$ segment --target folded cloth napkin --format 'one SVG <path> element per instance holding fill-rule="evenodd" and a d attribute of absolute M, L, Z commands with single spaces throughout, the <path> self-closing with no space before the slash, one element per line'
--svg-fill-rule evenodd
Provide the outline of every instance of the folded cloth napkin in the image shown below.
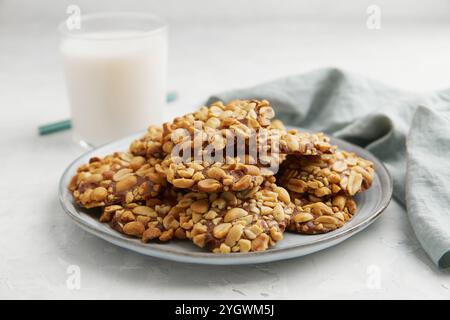
<path fill-rule="evenodd" d="M 406 206 L 409 218 L 418 239 L 435 264 L 443 268 L 450 267 L 450 194 L 447 188 L 450 180 L 450 96 L 450 90 L 419 94 L 396 89 L 363 77 L 336 69 L 323 69 L 304 74 L 291 76 L 245 89 L 235 90 L 215 95 L 209 98 L 209 103 L 219 100 L 226 101 L 234 99 L 268 99 L 276 111 L 277 117 L 287 124 L 324 132 L 359 145 L 366 148 L 384 162 L 394 179 L 394 195 L 397 200 Z"/>

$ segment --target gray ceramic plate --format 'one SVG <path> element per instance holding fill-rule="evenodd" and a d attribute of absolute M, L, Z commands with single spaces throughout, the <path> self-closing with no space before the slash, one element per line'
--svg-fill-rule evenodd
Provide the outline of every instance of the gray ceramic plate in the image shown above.
<path fill-rule="evenodd" d="M 59 186 L 59 196 L 61 204 L 64 210 L 73 221 L 86 231 L 116 245 L 150 256 L 181 262 L 217 265 L 231 265 L 260 263 L 287 259 L 306 255 L 335 245 L 341 242 L 366 228 L 377 219 L 389 203 L 392 195 L 392 180 L 385 166 L 368 151 L 347 142 L 337 139 L 332 139 L 333 143 L 346 150 L 355 152 L 361 156 L 375 163 L 376 176 L 372 187 L 367 191 L 357 196 L 358 212 L 343 228 L 323 235 L 301 235 L 286 233 L 285 238 L 274 247 L 264 252 L 248 253 L 234 253 L 225 255 L 215 254 L 203 251 L 188 241 L 174 241 L 164 244 L 154 243 L 144 244 L 138 239 L 134 239 L 121 234 L 111 229 L 108 224 L 100 223 L 95 215 L 79 207 L 73 202 L 72 197 L 67 187 L 78 166 L 87 162 L 93 156 L 100 156 L 109 154 L 115 151 L 127 150 L 131 141 L 143 133 L 139 133 L 94 149 L 87 152 L 73 162 L 65 171 L 61 178 Z"/>

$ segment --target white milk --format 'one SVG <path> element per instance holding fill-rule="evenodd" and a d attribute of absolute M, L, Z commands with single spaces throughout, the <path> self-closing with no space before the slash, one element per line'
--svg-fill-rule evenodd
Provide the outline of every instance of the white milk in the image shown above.
<path fill-rule="evenodd" d="M 91 145 L 99 145 L 145 128 L 149 125 L 162 123 L 166 100 L 166 67 L 167 45 L 165 32 L 142 36 L 139 32 L 124 32 L 94 33 L 84 35 L 82 38 L 70 37 L 63 40 L 61 48 L 72 115 L 72 122 L 77 138 Z"/>

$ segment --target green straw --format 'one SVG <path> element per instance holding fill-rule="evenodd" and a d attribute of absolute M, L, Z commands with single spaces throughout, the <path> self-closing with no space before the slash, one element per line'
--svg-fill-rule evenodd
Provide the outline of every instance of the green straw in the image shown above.
<path fill-rule="evenodd" d="M 71 127 L 71 120 L 69 119 L 68 119 L 56 122 L 39 126 L 38 129 L 39 135 L 45 135 L 70 129 Z M 170 91 L 172 92 L 168 92 L 166 99 L 168 103 L 175 101 L 177 98 L 177 93 L 174 91 Z"/>
<path fill-rule="evenodd" d="M 71 128 L 71 119 L 66 119 L 68 120 L 64 120 L 52 123 L 39 126 L 38 129 L 39 135 L 45 135 L 50 134 L 56 132 L 67 130 Z"/>

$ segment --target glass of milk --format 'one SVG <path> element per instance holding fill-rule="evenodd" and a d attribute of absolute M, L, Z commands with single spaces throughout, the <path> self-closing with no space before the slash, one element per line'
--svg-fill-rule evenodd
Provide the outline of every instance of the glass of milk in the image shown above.
<path fill-rule="evenodd" d="M 161 124 L 164 120 L 164 113 L 166 101 L 167 51 L 167 24 L 159 18 L 147 14 L 131 13 L 103 13 L 81 16 L 77 23 L 63 22 L 60 26 L 62 37 L 60 50 L 62 55 L 75 139 L 84 146 L 93 147 L 120 138 L 154 124 Z"/>

